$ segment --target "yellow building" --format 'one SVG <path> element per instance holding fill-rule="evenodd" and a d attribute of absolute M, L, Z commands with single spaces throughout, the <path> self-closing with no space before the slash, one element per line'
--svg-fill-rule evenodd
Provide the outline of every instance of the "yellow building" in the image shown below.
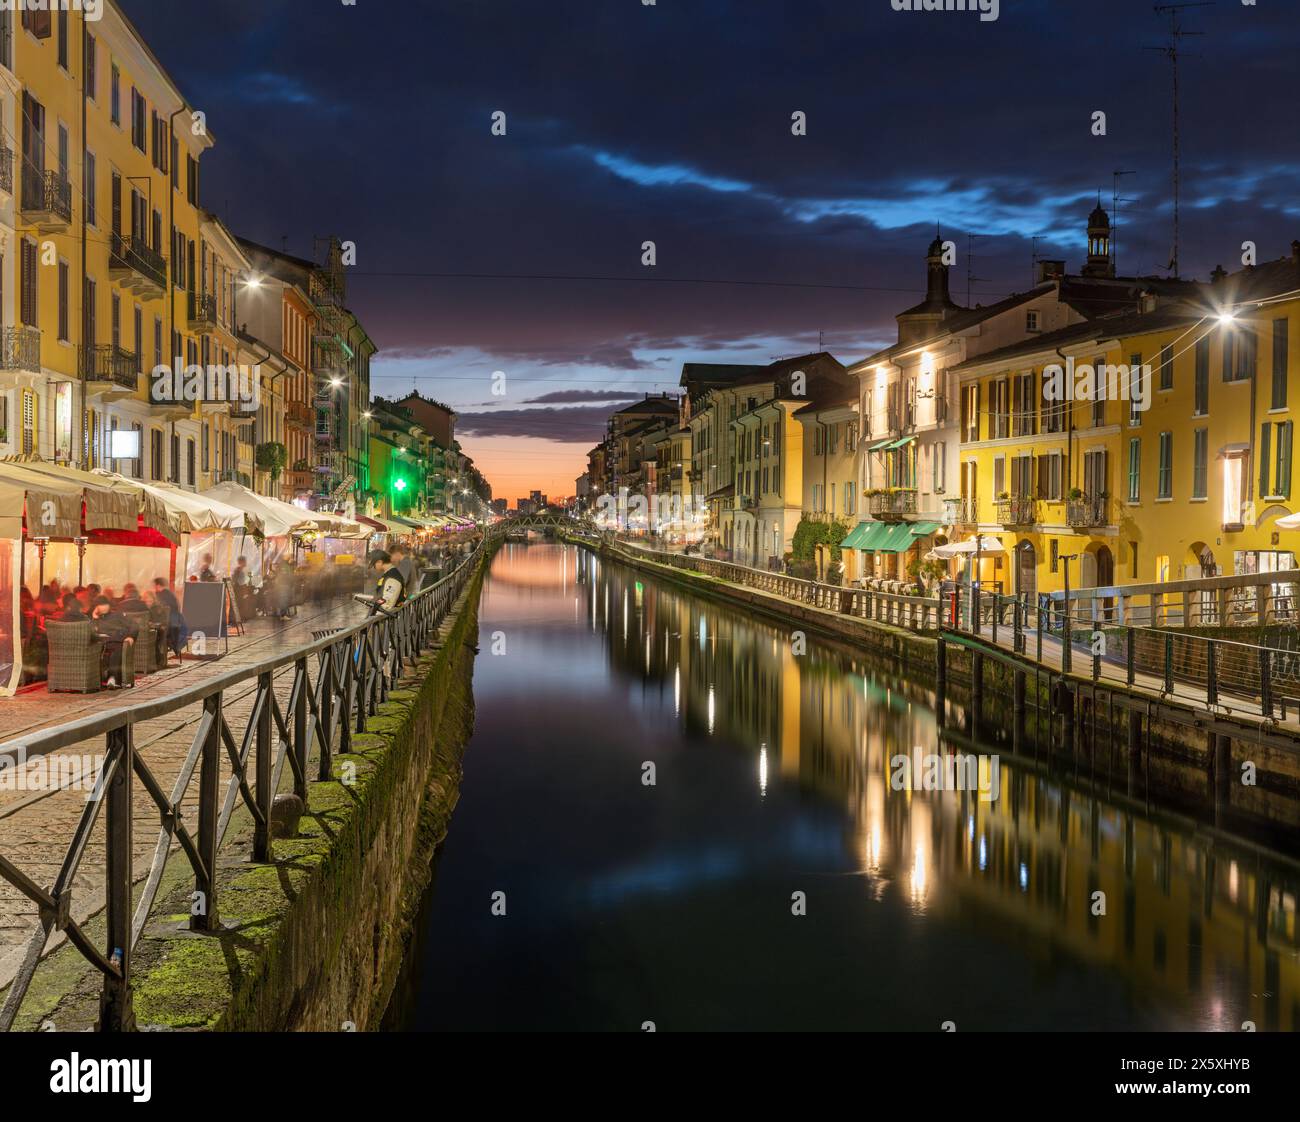
<path fill-rule="evenodd" d="M 200 159 L 213 143 L 205 118 L 190 106 L 118 6 L 106 0 L 99 19 L 86 21 L 81 11 L 7 12 L 5 85 L 17 91 L 12 132 L 18 149 L 12 185 L 14 244 L 3 260 L 17 275 L 3 278 L 5 293 L 17 295 L 5 312 L 5 360 L 0 376 L 6 440 L 0 452 L 21 453 L 200 488 L 217 478 L 251 472 L 252 451 L 227 407 L 198 407 L 193 400 L 149 399 L 154 368 L 233 352 L 235 256 L 229 253 L 229 238 L 200 211 Z"/>
<path fill-rule="evenodd" d="M 1060 590 L 1069 571 L 1071 587 L 1100 587 L 1292 568 L 1297 535 L 1276 525 L 1292 511 L 1293 405 L 1299 390 L 1293 347 L 1300 285 L 1299 245 L 1290 256 L 1196 288 L 1184 299 L 1154 301 L 1139 313 L 1106 317 L 1007 347 L 960 365 L 961 499 L 954 518 L 960 528 L 996 539 L 1005 552 L 980 561 L 978 576 L 1017 594 Z"/>
<path fill-rule="evenodd" d="M 802 503 L 803 519 L 854 524 L 860 511 L 858 475 L 859 398 L 855 387 L 845 394 L 832 395 L 827 400 L 811 402 L 795 411 L 795 420 L 803 428 Z M 819 544 L 814 558 L 816 578 L 824 579 L 832 562 L 831 549 Z M 842 555 L 845 581 L 850 581 L 860 576 L 856 569 L 856 553 L 850 549 Z"/>

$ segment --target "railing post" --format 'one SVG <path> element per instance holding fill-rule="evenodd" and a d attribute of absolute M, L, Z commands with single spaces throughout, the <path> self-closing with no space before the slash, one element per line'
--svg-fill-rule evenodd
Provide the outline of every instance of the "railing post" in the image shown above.
<path fill-rule="evenodd" d="M 1173 691 L 1173 634 L 1166 631 L 1165 638 L 1164 661 L 1164 692 L 1171 695 Z"/>
<path fill-rule="evenodd" d="M 1266 718 L 1273 718 L 1273 711 L 1271 671 L 1271 653 L 1269 649 L 1261 647 L 1259 651 L 1259 660 L 1261 711 Z"/>
<path fill-rule="evenodd" d="M 1217 705 L 1218 692 L 1217 671 L 1217 643 L 1212 639 L 1207 639 L 1206 683 L 1207 693 L 1207 706 Z"/>
<path fill-rule="evenodd" d="M 1127 639 L 1126 646 L 1126 682 L 1130 687 L 1135 684 L 1136 670 L 1136 629 L 1130 625 L 1126 630 Z"/>
<path fill-rule="evenodd" d="M 293 742 L 291 748 L 298 765 L 294 778 L 294 792 L 303 802 L 305 808 L 307 804 L 308 788 L 306 778 L 306 772 L 309 750 L 307 731 L 308 704 L 307 693 L 310 687 L 310 680 L 307 667 L 307 660 L 304 656 L 295 662 L 294 686 L 295 690 L 293 716 Z"/>
<path fill-rule="evenodd" d="M 126 724 L 107 733 L 107 761 L 112 761 L 113 770 L 104 795 L 106 802 L 106 956 L 119 974 L 105 976 L 100 997 L 98 1030 L 104 1032 L 132 1031 L 135 1027 L 130 981 L 132 904 L 132 874 L 133 825 L 132 812 L 133 748 L 131 724 Z"/>
<path fill-rule="evenodd" d="M 269 862 L 271 858 L 270 819 L 274 792 L 272 788 L 273 756 L 272 735 L 272 673 L 264 672 L 258 676 L 258 697 L 260 705 L 255 740 L 255 768 L 256 778 L 255 797 L 260 815 L 255 824 L 253 852 L 253 860 L 257 862 Z"/>
<path fill-rule="evenodd" d="M 202 868 L 196 877 L 195 892 L 199 906 L 197 914 L 191 914 L 190 929 L 194 931 L 215 931 L 218 921 L 216 878 L 221 769 L 222 694 L 219 692 L 204 700 L 205 714 L 211 722 L 201 750 L 199 776 L 198 807 L 198 853 Z"/>
<path fill-rule="evenodd" d="M 1044 596 L 1040 593 L 1036 621 L 1036 659 L 1041 665 L 1043 654 L 1044 624 L 1044 604 L 1047 602 Z"/>

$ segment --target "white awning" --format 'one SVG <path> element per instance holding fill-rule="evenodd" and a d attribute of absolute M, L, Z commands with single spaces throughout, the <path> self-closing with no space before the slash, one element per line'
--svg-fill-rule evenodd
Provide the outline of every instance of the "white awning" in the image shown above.
<path fill-rule="evenodd" d="M 959 557 L 978 556 L 993 556 L 1006 553 L 1006 550 L 998 538 L 986 535 L 977 535 L 976 537 L 960 542 L 935 546 L 927 555 L 928 559 L 946 560 Z"/>

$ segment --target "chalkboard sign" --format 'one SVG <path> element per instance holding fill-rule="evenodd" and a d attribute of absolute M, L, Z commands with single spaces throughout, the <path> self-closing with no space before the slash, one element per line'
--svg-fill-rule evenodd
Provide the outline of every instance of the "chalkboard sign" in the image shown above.
<path fill-rule="evenodd" d="M 226 582 L 188 582 L 183 585 L 182 613 L 189 633 L 191 652 L 199 656 L 213 657 L 218 653 L 211 646 L 214 640 L 227 638 L 228 592 Z M 196 636 L 202 636 L 201 640 L 196 643 Z"/>

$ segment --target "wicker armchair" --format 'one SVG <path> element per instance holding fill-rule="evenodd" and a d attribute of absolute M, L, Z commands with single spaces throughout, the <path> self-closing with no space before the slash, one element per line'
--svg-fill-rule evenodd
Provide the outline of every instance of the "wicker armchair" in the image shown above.
<path fill-rule="evenodd" d="M 152 623 L 148 612 L 127 612 L 124 616 L 133 629 L 135 639 L 134 650 L 134 675 L 147 675 L 159 668 L 159 629 Z"/>
<path fill-rule="evenodd" d="M 170 620 L 170 614 L 166 606 L 155 603 L 150 606 L 149 613 L 150 622 L 155 630 L 154 639 L 154 652 L 151 657 L 155 669 L 162 669 L 167 666 L 169 654 L 168 635 Z"/>
<path fill-rule="evenodd" d="M 94 635 L 90 621 L 52 621 L 45 624 L 49 650 L 47 685 L 48 691 L 97 692 L 101 689 L 102 642 Z"/>

